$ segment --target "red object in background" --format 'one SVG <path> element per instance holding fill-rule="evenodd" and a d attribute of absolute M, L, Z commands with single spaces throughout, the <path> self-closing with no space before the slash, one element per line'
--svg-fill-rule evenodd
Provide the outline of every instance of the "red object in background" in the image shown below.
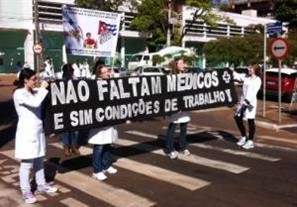
<path fill-rule="evenodd" d="M 282 95 L 286 100 L 287 101 L 291 101 L 292 96 L 294 91 L 295 81 L 297 77 L 297 69 L 283 68 L 281 70 L 281 85 Z M 269 95 L 274 96 L 278 96 L 278 68 L 275 68 L 271 69 L 267 69 L 266 72 L 266 94 Z M 264 82 L 263 81 L 262 83 L 262 89 L 260 90 L 263 90 L 263 86 Z M 263 78 L 262 76 L 262 82 Z"/>
<path fill-rule="evenodd" d="M 277 59 L 278 60 L 286 58 L 289 52 L 289 45 L 286 39 L 282 38 L 275 38 L 271 43 L 269 48 L 270 52 L 271 55 L 273 59 Z"/>
<path fill-rule="evenodd" d="M 99 21 L 99 25 L 98 32 L 99 35 L 106 31 L 107 29 L 106 25 L 103 21 Z"/>

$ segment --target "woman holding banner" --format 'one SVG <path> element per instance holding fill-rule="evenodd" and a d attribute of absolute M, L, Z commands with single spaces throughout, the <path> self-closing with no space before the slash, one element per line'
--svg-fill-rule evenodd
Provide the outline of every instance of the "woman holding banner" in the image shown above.
<path fill-rule="evenodd" d="M 179 144 L 180 144 L 179 150 L 181 154 L 188 156 L 190 155 L 190 151 L 187 148 L 187 127 L 188 123 L 190 120 L 190 115 L 188 111 L 180 111 L 170 116 L 170 123 L 167 132 L 167 141 L 166 146 L 167 150 L 167 154 L 170 159 L 175 159 L 178 157 L 178 153 L 175 151 L 174 146 L 174 138 L 175 130 L 178 125 L 180 126 L 180 140 Z M 172 65 L 172 69 L 171 74 L 176 75 L 180 74 L 185 72 L 185 66 L 184 61 L 182 58 L 178 58 L 176 59 L 175 59 Z"/>
<path fill-rule="evenodd" d="M 23 69 L 20 74 L 18 83 L 18 87 L 13 94 L 13 98 L 16 111 L 18 115 L 18 121 L 15 140 L 15 157 L 22 160 L 21 161 L 19 172 L 20 186 L 23 198 L 26 203 L 35 203 L 37 200 L 31 191 L 30 180 L 30 169 L 33 168 L 38 191 L 44 193 L 52 193 L 57 191 L 57 188 L 47 184 L 45 178 L 43 161 L 45 154 L 45 143 L 46 145 L 45 136 L 43 130 L 43 124 L 41 119 L 42 103 L 48 93 L 47 89 L 48 83 L 42 80 L 40 88 L 36 88 L 37 79 L 36 72 L 30 69 Z"/>
<path fill-rule="evenodd" d="M 255 120 L 257 105 L 257 94 L 261 86 L 261 80 L 259 76 L 260 74 L 260 66 L 256 64 L 248 66 L 248 74 L 240 74 L 234 71 L 233 73 L 234 79 L 243 82 L 243 86 L 242 93 L 239 104 L 238 103 L 238 108 L 234 117 L 237 125 L 241 133 L 241 137 L 237 143 L 237 145 L 245 149 L 249 149 L 254 148 L 254 144 L 253 140 L 255 132 Z M 248 120 L 249 136 L 248 139 L 246 135 L 246 130 L 243 121 L 244 116 Z"/>
<path fill-rule="evenodd" d="M 116 170 L 113 166 L 112 168 L 113 159 L 111 154 L 112 146 L 111 144 L 117 139 L 118 139 L 118 133 L 115 127 L 105 127 L 101 128 L 93 129 L 90 130 L 88 143 L 93 144 L 93 153 L 92 158 L 93 168 L 93 173 L 92 177 L 99 180 L 103 180 L 107 179 L 107 177 L 105 173 L 113 174 L 117 173 L 117 168 Z M 110 77 L 109 69 L 103 65 L 99 65 L 96 69 L 96 77 L 100 80 L 109 79 Z"/>

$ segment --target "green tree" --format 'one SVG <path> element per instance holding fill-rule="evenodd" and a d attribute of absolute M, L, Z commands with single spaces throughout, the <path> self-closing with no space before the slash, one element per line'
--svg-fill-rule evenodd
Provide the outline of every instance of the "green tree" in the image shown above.
<path fill-rule="evenodd" d="M 107 11 L 117 10 L 118 6 L 122 4 L 123 1 L 121 0 L 116 1 L 108 0 L 75 0 L 75 4 L 80 7 L 92 9 L 96 9 L 100 10 Z"/>
<path fill-rule="evenodd" d="M 288 22 L 290 28 L 297 28 L 297 0 L 273 0 L 274 6 L 273 10 L 275 18 L 283 22 Z"/>
<path fill-rule="evenodd" d="M 168 25 L 168 1 L 156 0 L 143 0 L 141 4 L 137 8 L 138 12 L 136 18 L 132 22 L 132 28 L 142 32 L 147 33 L 152 37 L 146 41 L 151 51 L 159 45 L 164 45 L 166 41 L 166 37 Z M 197 8 L 193 14 L 193 18 L 190 24 L 190 26 L 198 19 L 212 26 L 216 26 L 216 25 L 219 20 L 224 20 L 230 22 L 232 21 L 227 18 L 223 18 L 213 13 L 212 8 L 212 0 L 171 0 L 172 8 L 182 4 L 188 6 Z M 180 23 L 179 23 L 173 27 L 172 45 L 181 45 L 181 41 L 183 37 L 188 33 L 187 29 L 182 27 Z M 173 11 L 173 16 L 178 14 Z"/>
<path fill-rule="evenodd" d="M 233 66 L 236 67 L 242 64 L 247 65 L 253 62 L 261 63 L 263 59 L 263 34 L 255 34 L 244 37 L 240 37 L 220 38 L 217 40 L 206 43 L 203 48 L 203 51 L 206 56 L 207 62 L 208 60 L 208 65 L 213 66 L 219 65 L 222 63 L 228 63 Z"/>

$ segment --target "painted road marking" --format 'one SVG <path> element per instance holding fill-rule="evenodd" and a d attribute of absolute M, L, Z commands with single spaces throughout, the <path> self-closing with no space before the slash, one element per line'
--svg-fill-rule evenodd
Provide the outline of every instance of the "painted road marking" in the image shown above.
<path fill-rule="evenodd" d="M 66 206 L 73 207 L 89 207 L 89 206 L 73 198 L 67 198 L 59 201 Z"/>
<path fill-rule="evenodd" d="M 190 190 L 196 190 L 200 188 L 204 187 L 210 184 L 209 182 L 196 178 L 195 178 L 188 176 L 175 172 L 158 167 L 148 164 L 146 164 L 128 159 L 127 158 L 117 157 L 117 161 L 113 165 L 144 175 L 152 178 L 155 179 L 169 183 Z M 81 148 L 80 146 L 80 151 L 82 155 L 91 155 L 93 150 L 87 147 L 82 146 Z M 61 145 L 57 143 L 53 143 L 55 144 L 51 144 L 51 145 L 59 148 L 62 149 Z"/>
<path fill-rule="evenodd" d="M 122 207 L 125 202 L 125 206 L 138 207 L 147 207 L 155 205 L 155 202 L 151 201 L 146 198 L 137 195 L 123 189 L 116 188 L 103 182 L 96 181 L 91 177 L 77 171 L 73 171 L 62 174 L 57 173 L 55 179 L 56 180 L 66 184 L 70 186 L 87 194 L 112 205 L 116 207 Z M 0 153 L 14 160 L 16 160 L 14 157 L 14 150 L 9 150 L 7 151 L 1 151 Z M 61 166 L 51 162 L 48 163 L 54 167 L 61 168 Z"/>
<path fill-rule="evenodd" d="M 252 152 L 241 151 L 229 149 L 225 149 L 217 147 L 204 144 L 196 143 L 191 143 L 191 146 L 193 146 L 201 148 L 215 150 L 227 153 L 234 155 L 238 155 L 256 159 L 258 159 L 275 162 L 281 160 L 281 158 L 277 158 L 264 155 Z M 158 139 L 158 136 L 151 134 L 146 133 L 137 131 L 126 131 L 125 133 L 131 134 L 148 138 Z M 268 145 L 259 144 L 259 145 L 266 146 Z"/>
<path fill-rule="evenodd" d="M 214 150 L 219 151 L 230 154 L 235 155 L 242 156 L 250 158 L 259 159 L 267 161 L 275 162 L 281 160 L 280 158 L 277 158 L 264 155 L 252 152 L 241 151 L 229 149 L 222 148 L 214 146 L 212 146 L 205 144 L 196 143 L 192 143 L 191 146 L 194 146 L 200 148 Z"/>
<path fill-rule="evenodd" d="M 226 171 L 231 173 L 238 174 L 246 171 L 250 169 L 249 168 L 235 164 L 223 162 L 223 161 L 214 160 L 191 154 L 190 156 L 179 156 L 178 159 L 181 160 L 200 165 L 220 170 Z M 134 148 L 146 151 L 150 151 L 150 153 L 152 153 L 165 156 L 164 155 L 164 153 L 162 149 L 151 151 L 154 147 L 152 145 L 144 144 L 128 140 L 120 139 L 118 139 L 116 143 L 125 146 L 130 146 Z"/>

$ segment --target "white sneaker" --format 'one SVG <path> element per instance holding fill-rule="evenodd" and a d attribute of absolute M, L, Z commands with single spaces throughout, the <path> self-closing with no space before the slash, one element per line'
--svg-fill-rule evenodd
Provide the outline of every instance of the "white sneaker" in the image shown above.
<path fill-rule="evenodd" d="M 106 172 L 110 174 L 116 174 L 118 170 L 115 168 L 111 166 L 107 169 L 102 171 L 105 172 Z"/>
<path fill-rule="evenodd" d="M 171 159 L 176 159 L 178 156 L 177 152 L 173 151 L 167 154 L 167 156 Z"/>
<path fill-rule="evenodd" d="M 59 189 L 56 187 L 52 186 L 47 183 L 45 185 L 37 186 L 37 191 L 40 193 L 54 193 Z"/>
<path fill-rule="evenodd" d="M 254 148 L 254 142 L 251 140 L 249 140 L 241 147 L 245 149 L 250 149 Z"/>
<path fill-rule="evenodd" d="M 243 146 L 246 142 L 246 137 L 241 137 L 239 141 L 237 143 L 238 146 Z"/>
<path fill-rule="evenodd" d="M 181 154 L 186 156 L 190 156 L 191 153 L 190 152 L 188 149 L 186 149 L 180 152 Z"/>
<path fill-rule="evenodd" d="M 107 179 L 107 176 L 103 173 L 105 172 L 101 172 L 97 173 L 93 173 L 92 177 L 95 179 L 100 180 L 102 181 Z"/>
<path fill-rule="evenodd" d="M 31 191 L 27 191 L 29 192 L 24 192 L 22 193 L 22 197 L 25 202 L 25 203 L 30 204 L 36 203 L 37 201 L 36 197 L 33 195 Z"/>

